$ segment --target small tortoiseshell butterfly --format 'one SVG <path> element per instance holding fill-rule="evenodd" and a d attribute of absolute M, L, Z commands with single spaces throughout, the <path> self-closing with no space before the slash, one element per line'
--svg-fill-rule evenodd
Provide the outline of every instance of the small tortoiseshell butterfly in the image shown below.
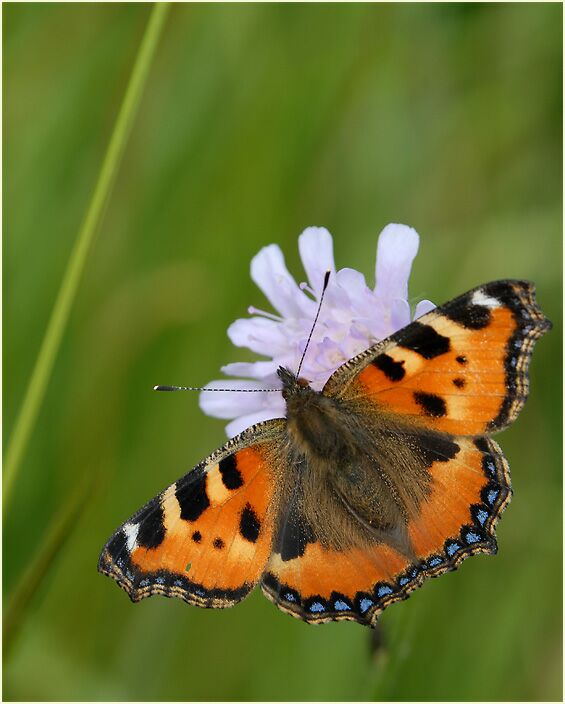
<path fill-rule="evenodd" d="M 485 284 L 432 311 L 339 367 L 319 393 L 287 368 L 278 368 L 288 417 L 259 423 L 242 432 L 147 504 L 115 532 L 101 553 L 98 570 L 116 580 L 134 602 L 155 594 L 180 598 L 198 607 L 230 607 L 245 598 L 259 581 L 264 594 L 283 611 L 311 623 L 350 619 L 373 627 L 385 606 L 405 598 L 427 578 L 452 570 L 471 554 L 496 552 L 495 525 L 511 497 L 509 467 L 498 444 L 489 437 L 515 421 L 528 395 L 527 370 L 534 343 L 551 325 L 535 302 L 533 284 L 508 280 Z"/>

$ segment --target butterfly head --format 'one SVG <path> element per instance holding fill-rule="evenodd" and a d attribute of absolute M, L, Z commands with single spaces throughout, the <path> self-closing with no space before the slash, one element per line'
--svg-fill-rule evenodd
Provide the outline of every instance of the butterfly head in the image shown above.
<path fill-rule="evenodd" d="M 302 377 L 299 377 L 287 368 L 281 366 L 277 370 L 277 374 L 283 384 L 282 394 L 284 399 L 287 400 L 291 397 L 299 394 L 312 393 L 309 381 Z"/>
<path fill-rule="evenodd" d="M 347 421 L 337 406 L 335 400 L 312 388 L 309 381 L 301 377 L 284 367 L 279 367 L 277 373 L 283 384 L 282 394 L 286 404 L 287 431 L 297 449 L 312 458 L 325 459 L 340 456 L 351 443 L 350 434 L 346 427 Z"/>

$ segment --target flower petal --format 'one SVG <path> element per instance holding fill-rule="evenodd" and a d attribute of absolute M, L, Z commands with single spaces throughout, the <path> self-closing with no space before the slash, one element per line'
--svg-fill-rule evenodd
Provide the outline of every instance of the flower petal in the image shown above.
<path fill-rule="evenodd" d="M 274 392 L 263 392 L 259 390 L 266 388 L 264 384 L 254 381 L 240 379 L 234 380 L 215 380 L 206 385 L 206 388 L 230 389 L 224 393 L 220 391 L 212 392 L 202 391 L 199 398 L 200 408 L 207 414 L 215 417 L 228 419 L 245 414 L 261 411 L 272 403 L 270 396 L 282 396 Z M 255 391 L 243 391 L 243 389 L 249 389 Z"/>
<path fill-rule="evenodd" d="M 366 284 L 365 277 L 359 272 L 353 269 L 345 268 L 337 272 L 336 277 L 337 289 L 345 295 L 345 299 L 340 299 L 333 294 L 329 300 L 339 309 L 334 314 L 335 320 L 349 321 L 353 318 L 373 315 L 376 301 L 374 293 L 370 290 Z"/>
<path fill-rule="evenodd" d="M 391 335 L 406 326 L 411 322 L 410 313 L 410 306 L 406 300 L 396 299 L 390 302 L 390 328 L 387 335 Z"/>
<path fill-rule="evenodd" d="M 435 304 L 428 300 L 422 300 L 416 305 L 413 318 L 415 320 L 436 308 Z"/>
<path fill-rule="evenodd" d="M 418 250 L 419 242 L 419 236 L 415 230 L 405 225 L 397 224 L 389 224 L 384 228 L 379 237 L 377 249 L 376 270 L 376 280 L 375 293 L 384 299 L 393 299 L 398 298 L 408 300 L 408 280 L 413 260 Z"/>
<path fill-rule="evenodd" d="M 257 413 L 253 413 L 238 417 L 228 424 L 225 429 L 228 437 L 231 438 L 253 425 L 268 420 L 278 418 L 285 418 L 286 412 L 284 401 L 280 408 L 274 406 Z"/>
<path fill-rule="evenodd" d="M 268 319 L 257 316 L 249 319 L 239 319 L 230 325 L 227 332 L 230 339 L 234 345 L 241 347 L 247 347 L 257 354 L 273 357 L 287 350 L 288 346 L 288 340 L 283 324 Z"/>
<path fill-rule="evenodd" d="M 359 296 L 364 296 L 368 289 L 364 275 L 360 272 L 351 268 L 343 268 L 336 273 L 336 280 L 339 286 L 347 291 L 350 299 L 355 299 Z"/>
<path fill-rule="evenodd" d="M 299 250 L 303 265 L 311 287 L 319 298 L 322 290 L 325 273 L 329 270 L 334 274 L 335 268 L 333 249 L 333 243 L 332 236 L 326 228 L 320 227 L 310 227 L 305 229 L 299 237 Z"/>
<path fill-rule="evenodd" d="M 280 312 L 283 317 L 299 317 L 307 311 L 312 302 L 300 289 L 293 278 L 287 270 L 282 252 L 277 245 L 270 245 L 260 250 L 258 254 L 251 261 L 251 277 L 265 295 L 274 308 Z"/>
<path fill-rule="evenodd" d="M 265 381 L 268 376 L 270 380 L 266 383 L 271 383 L 271 378 L 276 379 L 275 385 L 280 387 L 280 381 L 276 375 L 276 371 L 279 365 L 274 359 L 270 361 L 261 361 L 250 363 L 231 363 L 221 367 L 222 373 L 231 376 L 261 379 Z"/>

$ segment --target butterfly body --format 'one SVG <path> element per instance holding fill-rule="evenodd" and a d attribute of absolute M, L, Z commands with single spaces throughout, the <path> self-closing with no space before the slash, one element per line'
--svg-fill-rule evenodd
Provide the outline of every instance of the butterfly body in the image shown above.
<path fill-rule="evenodd" d="M 527 369 L 534 342 L 551 326 L 535 302 L 533 285 L 519 281 L 499 281 L 478 288 L 429 313 L 341 366 L 319 392 L 287 369 L 278 369 L 287 417 L 259 423 L 240 434 L 151 501 L 116 531 L 100 555 L 99 570 L 115 579 L 134 601 L 156 593 L 180 598 L 197 606 L 227 607 L 243 599 L 256 584 L 282 610 L 311 623 L 348 619 L 372 626 L 386 605 L 405 598 L 427 578 L 456 568 L 468 555 L 496 552 L 495 525 L 511 496 L 509 469 L 500 447 L 488 436 L 515 420 L 528 394 Z"/>
<path fill-rule="evenodd" d="M 314 390 L 303 380 L 292 378 L 290 370 L 280 369 L 279 374 L 283 382 L 282 395 L 286 402 L 286 410 L 288 439 L 295 449 L 313 459 L 335 461 L 354 452 L 357 445 L 355 431 L 360 428 L 354 424 L 344 425 L 344 410 L 339 401 Z"/>
<path fill-rule="evenodd" d="M 283 446 L 286 452 L 281 465 L 294 470 L 281 480 L 288 485 L 283 494 L 291 508 L 284 506 L 279 532 L 283 532 L 286 513 L 292 509 L 300 519 L 302 533 L 311 534 L 323 547 L 341 550 L 366 546 L 384 541 L 413 556 L 405 531 L 406 520 L 426 493 L 427 477 L 418 454 L 415 433 L 406 423 L 403 433 L 398 422 L 376 407 L 368 409 L 364 403 L 337 399 L 314 390 L 287 370 L 280 370 L 287 410 L 286 438 Z M 411 431 L 413 442 L 407 442 Z"/>

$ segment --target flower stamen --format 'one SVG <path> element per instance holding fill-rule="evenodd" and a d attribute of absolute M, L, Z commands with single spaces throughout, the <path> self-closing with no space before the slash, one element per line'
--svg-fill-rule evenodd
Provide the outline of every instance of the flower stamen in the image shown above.
<path fill-rule="evenodd" d="M 285 319 L 280 316 L 264 311 L 253 306 L 249 306 L 247 310 L 250 315 L 259 315 L 270 319 L 276 322 L 281 322 Z"/>

